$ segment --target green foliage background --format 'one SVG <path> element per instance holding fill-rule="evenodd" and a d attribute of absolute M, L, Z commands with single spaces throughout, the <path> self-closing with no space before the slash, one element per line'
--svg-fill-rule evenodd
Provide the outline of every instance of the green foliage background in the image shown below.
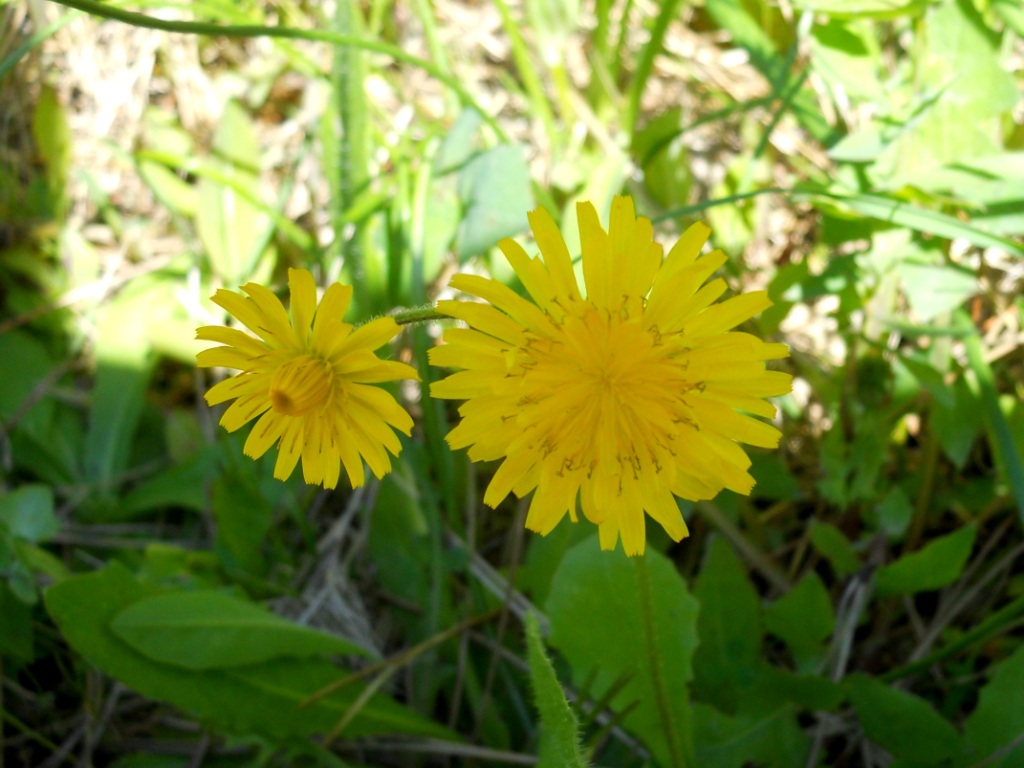
<path fill-rule="evenodd" d="M 11 1 L 0 2 L 0 500 L 0 766 L 433 766 L 437 765 L 882 766 L 945 768 L 1024 765 L 1024 405 L 1024 99 L 1024 14 L 1015 0 L 660 0 L 305 3 Z M 694 219 L 708 220 L 735 290 L 766 287 L 775 302 L 748 330 L 790 343 L 794 393 L 780 400 L 781 450 L 754 454 L 755 493 L 683 507 L 693 535 L 675 546 L 654 526 L 644 559 L 601 552 L 585 521 L 540 538 L 523 531 L 524 505 L 481 506 L 491 466 L 473 466 L 443 445 L 455 411 L 408 388 L 399 393 L 418 423 L 391 475 L 362 489 L 330 492 L 272 479 L 272 455 L 253 463 L 201 401 L 210 380 L 194 369 L 194 327 L 226 320 L 207 297 L 251 279 L 279 289 L 289 265 L 355 286 L 352 322 L 437 300 L 455 269 L 477 270 L 519 287 L 493 246 L 504 236 L 527 240 L 526 211 L 543 205 L 561 222 L 571 252 L 578 253 L 574 202 L 589 199 L 603 212 L 615 194 L 630 193 L 667 244 Z M 436 326 L 405 331 L 391 353 L 418 366 L 425 383 Z"/>

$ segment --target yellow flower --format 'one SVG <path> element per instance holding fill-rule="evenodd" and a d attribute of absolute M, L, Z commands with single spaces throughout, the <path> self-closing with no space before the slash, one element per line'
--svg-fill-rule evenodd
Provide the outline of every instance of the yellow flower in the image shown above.
<path fill-rule="evenodd" d="M 291 319 L 279 299 L 265 287 L 251 282 L 240 288 L 247 296 L 220 289 L 211 299 L 244 324 L 257 338 L 237 329 L 217 326 L 198 327 L 197 338 L 224 344 L 198 353 L 197 365 L 240 369 L 240 374 L 214 385 L 205 396 L 210 406 L 234 399 L 219 422 L 231 433 L 259 416 L 245 443 L 244 454 L 259 459 L 276 441 L 279 450 L 273 476 L 286 481 L 301 457 L 305 482 L 335 488 L 343 464 L 353 488 L 364 483 L 363 459 L 379 479 L 392 468 L 388 451 L 397 457 L 402 447 L 392 427 L 409 436 L 413 421 L 388 392 L 374 384 L 408 378 L 419 379 L 415 369 L 403 363 L 379 360 L 373 352 L 396 336 L 400 328 L 392 318 L 378 318 L 356 329 L 342 320 L 352 295 L 352 287 L 335 283 L 326 290 L 318 307 L 314 279 L 308 270 L 289 269 Z"/>
<path fill-rule="evenodd" d="M 499 245 L 529 294 L 527 299 L 492 279 L 461 274 L 451 280 L 452 287 L 490 302 L 442 301 L 438 310 L 470 326 L 445 330 L 445 344 L 430 351 L 431 364 L 462 369 L 430 387 L 434 397 L 467 400 L 459 409 L 462 420 L 446 437 L 453 450 L 468 446 L 471 461 L 503 460 L 485 492 L 485 504 L 495 507 L 511 492 L 522 498 L 533 491 L 526 526 L 546 535 L 567 513 L 576 521 L 577 498 L 586 517 L 599 526 L 601 548 L 613 550 L 620 535 L 628 556 L 644 552 L 646 511 L 677 541 L 689 534 L 675 499 L 709 500 L 724 488 L 748 495 L 755 483 L 747 470 L 751 462 L 738 443 L 774 448 L 780 439 L 778 429 L 751 416 L 774 417 L 776 408 L 762 398 L 789 392 L 791 375 L 766 370 L 764 361 L 788 356 L 787 348 L 731 329 L 771 305 L 764 291 L 749 293 L 715 304 L 727 287 L 721 278 L 703 284 L 727 259 L 721 251 L 699 255 L 710 231 L 704 224 L 691 225 L 664 259 L 649 220 L 635 217 L 632 199 L 618 196 L 612 204 L 609 232 L 603 231 L 592 203 L 577 205 L 586 296 L 581 292 L 567 248 L 554 220 L 541 208 L 528 216 L 543 258 L 531 258 L 516 242 L 506 239 Z"/>

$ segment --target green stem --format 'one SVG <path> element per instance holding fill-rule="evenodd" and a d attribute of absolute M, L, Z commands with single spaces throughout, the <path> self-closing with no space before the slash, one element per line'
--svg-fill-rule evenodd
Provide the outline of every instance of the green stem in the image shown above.
<path fill-rule="evenodd" d="M 1014 623 L 1019 622 L 1020 617 L 1024 612 L 1024 596 L 1021 596 L 990 615 L 958 639 L 926 657 L 888 672 L 880 676 L 881 681 L 888 683 L 912 676 L 958 654 L 969 647 L 982 644 L 995 635 L 1010 628 Z"/>
<path fill-rule="evenodd" d="M 968 332 L 963 339 L 969 366 L 973 372 L 977 383 L 977 389 L 985 413 L 990 441 L 996 449 L 1002 461 L 1007 480 L 1022 520 L 1024 522 L 1024 463 L 1014 441 L 1012 432 L 1000 405 L 992 368 L 985 359 L 982 341 L 967 313 L 962 309 L 956 311 L 954 327 Z"/>
<path fill-rule="evenodd" d="M 673 768 L 685 768 L 696 765 L 689 722 L 688 706 L 681 709 L 686 715 L 686 721 L 679 723 L 673 721 L 668 693 L 661 671 L 660 656 L 655 637 L 656 635 L 653 596 L 650 573 L 645 555 L 630 557 L 634 565 L 637 582 L 637 598 L 641 613 L 646 650 L 652 683 L 654 689 L 658 714 L 669 750 Z M 682 695 L 680 691 L 675 695 Z"/>
<path fill-rule="evenodd" d="M 481 115 L 502 142 L 508 142 L 508 136 L 495 119 L 487 113 L 458 80 L 444 72 L 441 68 L 430 62 L 410 54 L 398 47 L 370 39 L 318 29 L 302 29 L 256 25 L 224 25 L 211 23 L 167 20 L 125 10 L 97 0 L 53 0 L 53 2 L 98 16 L 139 27 L 155 29 L 169 32 L 238 38 L 261 37 L 301 39 L 374 51 L 423 70 L 455 92 L 469 106 Z"/>
<path fill-rule="evenodd" d="M 409 309 L 401 310 L 391 315 L 398 325 L 406 325 L 453 319 L 452 318 L 439 312 L 436 308 L 431 305 Z"/>

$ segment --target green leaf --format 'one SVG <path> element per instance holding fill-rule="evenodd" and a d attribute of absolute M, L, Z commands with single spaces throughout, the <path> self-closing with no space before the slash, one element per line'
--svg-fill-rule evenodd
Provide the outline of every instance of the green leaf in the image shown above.
<path fill-rule="evenodd" d="M 828 81 L 840 85 L 852 96 L 875 100 L 884 93 L 878 75 L 881 62 L 881 53 L 875 30 L 869 25 L 832 19 L 823 24 L 814 25 L 810 40 L 810 48 L 814 71 Z"/>
<path fill-rule="evenodd" d="M 962 765 L 975 765 L 983 762 L 992 768 L 1011 768 L 1024 764 L 1024 744 L 1020 743 L 1020 736 L 1024 731 L 1024 646 L 1019 646 L 1011 656 L 1000 663 L 990 672 L 988 681 L 980 691 L 977 706 L 964 723 L 964 738 L 967 758 Z M 992 763 L 984 762 L 987 758 L 1015 741 L 1017 746 Z"/>
<path fill-rule="evenodd" d="M 0 655 L 9 657 L 19 662 L 29 662 L 33 655 L 33 641 L 32 612 L 30 607 L 13 593 L 5 582 L 0 581 L 0 615 L 3 619 L 0 623 Z"/>
<path fill-rule="evenodd" d="M 233 733 L 259 733 L 275 738 L 302 737 L 329 732 L 342 718 L 365 688 L 359 684 L 350 685 L 302 709 L 300 704 L 344 672 L 325 660 L 282 658 L 255 665 L 228 670 L 190 670 L 153 661 L 120 638 L 109 626 L 115 617 L 130 605 L 167 591 L 158 586 L 140 583 L 121 564 L 114 562 L 101 571 L 68 579 L 51 587 L 45 594 L 45 606 L 71 647 L 98 668 L 138 692 L 153 699 L 167 701 L 192 714 L 208 720 Z M 346 738 L 395 732 L 446 739 L 455 737 L 449 730 L 381 695 L 372 696 L 344 730 Z"/>
<path fill-rule="evenodd" d="M 1016 503 L 1019 516 L 1024 520 L 1024 462 L 1013 438 L 1013 434 L 1001 407 L 992 368 L 984 354 L 981 338 L 969 316 L 963 310 L 959 310 L 954 319 L 954 326 L 967 332 L 964 337 L 964 345 L 970 367 L 975 376 L 976 388 L 986 419 L 990 442 L 996 450 L 1000 465 L 1009 484 Z"/>
<path fill-rule="evenodd" d="M 233 184 L 239 184 L 251 189 L 259 188 L 259 169 L 253 160 L 260 157 L 259 143 L 251 119 L 237 103 L 228 101 L 214 136 L 214 147 L 226 184 L 205 175 L 198 182 L 198 208 L 195 222 L 197 233 L 205 249 L 215 273 L 231 286 L 238 285 L 249 278 L 266 246 L 273 229 L 273 221 L 256 203 L 239 194 Z"/>
<path fill-rule="evenodd" d="M 902 486 L 894 486 L 876 506 L 878 528 L 890 539 L 898 539 L 902 538 L 910 524 L 913 513 L 913 506 L 909 497 Z"/>
<path fill-rule="evenodd" d="M 633 563 L 619 551 L 602 552 L 594 535 L 569 550 L 553 581 L 546 607 L 552 630 L 550 641 L 571 664 L 574 679 L 579 686 L 590 680 L 591 694 L 599 700 L 616 682 L 627 681 L 611 704 L 618 711 L 635 704 L 622 721 L 624 727 L 644 739 L 662 765 L 673 765 L 672 755 L 684 749 L 690 738 L 688 684 L 693 675 L 692 656 L 698 642 L 696 629 L 698 605 L 669 560 L 649 548 L 645 557 L 650 580 L 645 589 L 639 570 L 645 565 Z"/>
<path fill-rule="evenodd" d="M 897 758 L 926 763 L 935 762 L 955 756 L 961 750 L 961 739 L 953 725 L 943 718 L 924 700 L 907 692 L 894 688 L 866 675 L 855 674 L 846 678 L 843 683 L 867 737 Z"/>
<path fill-rule="evenodd" d="M 317 655 L 348 654 L 372 656 L 370 652 L 349 640 L 301 626 L 278 616 L 257 605 L 217 591 L 191 591 L 157 595 L 137 602 L 116 615 L 111 623 L 112 629 L 135 649 L 153 660 L 193 670 L 224 669 L 254 664 L 282 657 L 304 658 Z"/>
<path fill-rule="evenodd" d="M 876 573 L 876 590 L 879 595 L 908 594 L 939 589 L 955 581 L 960 575 L 973 547 L 976 531 L 974 525 L 968 525 L 953 533 L 930 542 L 921 549 L 903 556 L 893 563 L 880 567 Z"/>
<path fill-rule="evenodd" d="M 949 407 L 938 401 L 934 402 L 929 412 L 929 427 L 951 461 L 960 469 L 964 468 L 972 447 L 985 425 L 979 398 L 971 390 L 963 376 L 960 376 L 949 390 L 955 400 Z"/>
<path fill-rule="evenodd" d="M 693 593 L 700 605 L 698 627 L 699 645 L 694 656 L 694 696 L 711 703 L 724 712 L 735 713 L 745 692 L 750 686 L 762 664 L 759 597 L 747 578 L 745 570 L 727 540 L 717 536 L 711 538 L 707 554 Z"/>
<path fill-rule="evenodd" d="M 104 307 L 97 323 L 96 354 L 97 363 L 96 382 L 93 390 L 86 438 L 84 463 L 87 477 L 105 492 L 110 493 L 130 462 L 130 451 L 145 399 L 150 372 L 149 346 L 147 334 L 151 298 L 141 284 L 135 284 L 135 290 L 122 293 Z"/>
<path fill-rule="evenodd" d="M 272 526 L 273 511 L 270 504 L 259 488 L 251 467 L 246 467 L 241 471 L 231 466 L 213 483 L 212 500 L 212 511 L 217 524 L 218 555 L 252 573 L 260 572 L 263 566 L 262 548 L 267 534 Z"/>
<path fill-rule="evenodd" d="M 955 401 L 955 395 L 952 389 L 946 384 L 944 374 L 929 364 L 918 360 L 908 355 L 901 355 L 896 357 L 894 361 L 894 365 L 905 367 L 909 373 L 932 397 L 935 401 L 946 407 L 952 407 Z M 925 317 L 918 317 L 923 321 Z"/>
<path fill-rule="evenodd" d="M 34 543 L 48 540 L 60 530 L 60 524 L 54 513 L 54 505 L 53 492 L 49 486 L 39 485 L 25 485 L 9 493 L 0 495 L 0 527 L 5 528 L 13 537 Z"/>
<path fill-rule="evenodd" d="M 521 233 L 527 229 L 527 213 L 533 206 L 529 173 L 525 160 L 523 147 L 518 145 L 501 145 L 473 157 L 459 173 L 459 195 L 464 207 L 464 214 L 458 230 L 456 246 L 460 261 L 481 253 L 503 238 Z"/>
<path fill-rule="evenodd" d="M 705 704 L 694 704 L 694 726 L 697 759 L 695 765 L 717 768 L 740 768 L 753 764 L 775 768 L 787 768 L 804 764 L 807 752 L 807 738 L 796 723 L 794 707 L 784 706 L 753 714 L 727 715 Z"/>
<path fill-rule="evenodd" d="M 677 107 L 670 110 L 649 121 L 633 138 L 632 151 L 642 167 L 645 187 L 657 203 L 665 209 L 688 201 L 693 179 L 686 148 L 681 138 L 682 109 Z"/>
<path fill-rule="evenodd" d="M 0 360 L 3 360 L 5 371 L 0 377 L 0 417 L 5 419 L 21 409 L 26 400 L 32 395 L 35 388 L 53 371 L 55 364 L 45 347 L 30 334 L 17 330 L 0 334 Z M 33 408 L 39 408 L 39 402 Z"/>
<path fill-rule="evenodd" d="M 541 723 L 538 765 L 542 768 L 583 768 L 585 764 L 580 750 L 579 739 L 579 726 L 575 715 L 570 707 L 541 641 L 537 619 L 533 612 L 525 618 L 528 659 L 535 703 L 539 713 Z"/>
<path fill-rule="evenodd" d="M 767 630 L 784 641 L 792 652 L 798 668 L 804 669 L 813 664 L 825 651 L 824 641 L 834 632 L 835 616 L 830 596 L 816 572 L 810 571 L 796 586 L 764 610 L 764 622 Z"/>
<path fill-rule="evenodd" d="M 208 447 L 179 463 L 175 463 L 145 479 L 125 494 L 118 505 L 119 517 L 126 519 L 159 509 L 175 507 L 203 513 L 209 506 L 208 482 L 218 473 L 218 466 L 215 460 L 216 448 Z M 218 520 L 218 534 L 222 533 Z"/>
<path fill-rule="evenodd" d="M 852 545 L 843 533 L 833 525 L 813 520 L 808 530 L 811 543 L 818 552 L 827 559 L 837 574 L 841 576 L 847 576 L 857 571 L 861 566 L 860 560 Z"/>
<path fill-rule="evenodd" d="M 48 85 L 44 85 L 38 96 L 32 126 L 33 137 L 45 166 L 47 183 L 51 201 L 59 206 L 59 201 L 64 195 L 66 181 L 71 159 L 71 133 L 64 110 L 54 89 Z"/>
<path fill-rule="evenodd" d="M 934 266 L 904 263 L 897 268 L 901 278 L 902 287 L 911 308 L 915 313 L 918 321 L 924 323 L 941 314 L 955 309 L 963 304 L 965 300 L 979 291 L 977 278 L 972 271 L 949 265 Z"/>
<path fill-rule="evenodd" d="M 434 159 L 434 173 L 440 176 L 462 167 L 472 157 L 474 150 L 473 137 L 482 122 L 480 114 L 474 110 L 467 108 L 462 110 L 446 134 Z"/>

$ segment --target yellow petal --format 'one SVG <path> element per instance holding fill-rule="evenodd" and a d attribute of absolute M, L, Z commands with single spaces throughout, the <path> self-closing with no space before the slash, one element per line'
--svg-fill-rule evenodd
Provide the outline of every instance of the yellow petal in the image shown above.
<path fill-rule="evenodd" d="M 296 344 L 301 348 L 306 348 L 309 338 L 313 319 L 317 308 L 316 304 L 316 287 L 312 275 L 308 270 L 289 268 L 288 273 L 290 296 L 290 305 L 293 321 Z"/>

